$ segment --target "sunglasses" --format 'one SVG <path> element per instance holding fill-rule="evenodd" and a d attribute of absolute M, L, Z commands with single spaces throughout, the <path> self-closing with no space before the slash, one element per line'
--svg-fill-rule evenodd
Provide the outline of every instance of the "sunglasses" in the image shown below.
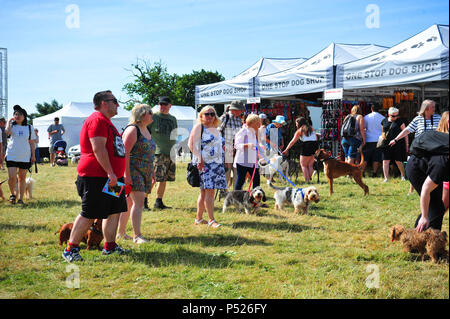
<path fill-rule="evenodd" d="M 398 114 L 394 115 L 391 115 L 391 117 L 398 117 L 400 115 Z"/>
<path fill-rule="evenodd" d="M 205 116 L 208 116 L 215 117 L 215 113 L 213 112 L 209 112 L 211 113 L 204 113 Z"/>
<path fill-rule="evenodd" d="M 106 99 L 104 100 L 105 102 L 112 101 L 115 103 L 113 104 L 118 104 L 118 100 L 115 98 L 111 99 Z"/>

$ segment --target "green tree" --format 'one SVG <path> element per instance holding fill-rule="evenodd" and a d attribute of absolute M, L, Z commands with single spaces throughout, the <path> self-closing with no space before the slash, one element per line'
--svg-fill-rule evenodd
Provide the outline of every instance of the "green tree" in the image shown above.
<path fill-rule="evenodd" d="M 63 107 L 63 105 L 58 103 L 54 98 L 50 103 L 46 102 L 42 103 L 37 103 L 35 106 L 38 112 L 29 114 L 28 117 L 31 121 L 35 118 L 50 114 L 55 112 Z"/>
<path fill-rule="evenodd" d="M 160 60 L 152 64 L 143 60 L 138 60 L 136 64 L 132 64 L 132 69 L 130 71 L 133 77 L 133 81 L 124 85 L 123 90 L 132 98 L 126 102 L 127 104 L 124 108 L 130 110 L 133 106 L 134 103 L 139 102 L 147 104 L 152 106 L 158 103 L 158 96 L 169 96 L 173 101 L 173 89 L 176 79 L 176 75 L 171 75 L 167 72 L 167 68 Z"/>
<path fill-rule="evenodd" d="M 185 74 L 180 76 L 176 74 L 169 74 L 165 65 L 160 61 L 153 63 L 143 60 L 138 60 L 136 64 L 132 64 L 132 68 L 129 70 L 132 74 L 133 79 L 132 82 L 125 84 L 123 89 L 130 98 L 126 103 L 125 109 L 130 110 L 136 102 L 152 105 L 157 105 L 159 96 L 167 96 L 172 100 L 172 104 L 177 105 L 186 105 L 195 106 L 195 86 L 223 81 L 224 77 L 217 72 L 212 72 L 203 70 L 199 71 L 194 71 L 189 74 Z"/>
<path fill-rule="evenodd" d="M 195 85 L 201 85 L 208 84 L 218 82 L 225 80 L 223 76 L 217 72 L 206 71 L 203 69 L 199 71 L 193 71 L 192 73 L 183 75 L 178 77 L 175 84 L 174 93 L 175 98 L 174 99 L 175 103 L 174 104 L 195 106 Z"/>

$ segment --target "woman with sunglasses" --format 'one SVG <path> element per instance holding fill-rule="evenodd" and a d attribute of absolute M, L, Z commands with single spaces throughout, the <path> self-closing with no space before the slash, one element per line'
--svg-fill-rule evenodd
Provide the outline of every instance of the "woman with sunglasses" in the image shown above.
<path fill-rule="evenodd" d="M 227 185 L 225 177 L 224 160 L 225 160 L 224 151 L 225 142 L 218 129 L 220 121 L 216 114 L 214 107 L 209 104 L 201 110 L 198 117 L 198 121 L 192 129 L 188 144 L 189 148 L 193 154 L 193 163 L 196 163 L 200 174 L 200 194 L 197 201 L 197 215 L 195 221 L 195 225 L 207 224 L 213 228 L 217 228 L 221 226 L 214 218 L 214 195 L 216 189 L 226 189 Z M 209 223 L 203 219 L 203 214 L 206 209 L 209 219 Z"/>
<path fill-rule="evenodd" d="M 401 174 L 401 179 L 405 181 L 405 171 L 403 163 L 406 159 L 406 155 L 408 151 L 408 136 L 406 135 L 403 139 L 397 140 L 394 146 L 382 149 L 383 170 L 384 176 L 384 182 L 387 182 L 389 178 L 389 167 L 391 160 L 394 160 Z M 399 118 L 399 109 L 392 107 L 388 111 L 388 118 L 386 118 L 381 122 L 382 128 L 382 134 L 387 138 L 387 142 L 391 142 L 401 132 L 406 128 L 405 124 L 403 119 Z"/>

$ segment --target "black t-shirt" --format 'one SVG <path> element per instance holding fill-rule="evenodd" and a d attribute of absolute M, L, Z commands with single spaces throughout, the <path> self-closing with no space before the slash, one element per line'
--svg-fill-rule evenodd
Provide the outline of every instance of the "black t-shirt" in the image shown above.
<path fill-rule="evenodd" d="M 435 184 L 439 184 L 445 181 L 448 182 L 449 180 L 449 159 L 448 155 L 437 155 L 429 158 L 428 161 L 428 167 L 426 173 Z"/>
<path fill-rule="evenodd" d="M 404 119 L 400 118 L 398 118 L 393 122 L 389 122 L 387 118 L 386 118 L 382 120 L 381 124 L 385 133 L 390 129 L 388 136 L 386 136 L 387 141 L 389 142 L 395 138 L 402 131 L 401 126 L 402 124 L 406 124 Z M 391 127 L 392 124 L 392 129 Z"/>

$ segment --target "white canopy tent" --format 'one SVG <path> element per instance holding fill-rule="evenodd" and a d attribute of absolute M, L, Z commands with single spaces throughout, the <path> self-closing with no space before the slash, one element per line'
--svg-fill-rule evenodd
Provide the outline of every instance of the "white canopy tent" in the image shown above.
<path fill-rule="evenodd" d="M 449 80 L 449 51 L 448 47 L 449 37 L 449 26 L 435 24 L 422 32 L 386 50 L 359 60 L 339 65 L 337 67 L 336 87 L 341 88 L 350 89 L 407 85 L 445 80 Z"/>
<path fill-rule="evenodd" d="M 279 72 L 299 65 L 307 59 L 304 58 L 261 58 L 252 66 L 238 75 L 228 80 L 220 82 L 204 85 L 197 85 L 195 91 L 196 105 L 203 104 L 211 104 L 227 102 L 234 100 L 245 100 L 249 97 L 254 96 L 253 87 L 253 81 L 255 77 Z"/>
<path fill-rule="evenodd" d="M 38 134 L 39 136 L 39 147 L 49 147 L 49 142 L 47 130 L 50 124 L 54 124 L 54 118 L 59 116 L 60 122 L 65 128 L 65 133 L 62 138 L 67 142 L 67 150 L 72 146 L 79 144 L 79 138 L 83 121 L 95 111 L 93 102 L 70 102 L 59 110 L 53 113 L 33 119 L 33 126 L 39 130 Z M 123 109 L 124 108 L 118 107 L 118 114 L 110 120 L 120 133 L 126 127 L 130 114 L 130 112 Z"/>
<path fill-rule="evenodd" d="M 298 66 L 273 74 L 262 76 L 258 76 L 255 80 L 255 96 L 263 98 L 274 98 L 299 94 L 321 92 L 334 87 L 334 66 L 340 64 L 359 59 L 386 50 L 386 47 L 370 44 L 345 44 L 331 43 L 329 46 Z"/>

